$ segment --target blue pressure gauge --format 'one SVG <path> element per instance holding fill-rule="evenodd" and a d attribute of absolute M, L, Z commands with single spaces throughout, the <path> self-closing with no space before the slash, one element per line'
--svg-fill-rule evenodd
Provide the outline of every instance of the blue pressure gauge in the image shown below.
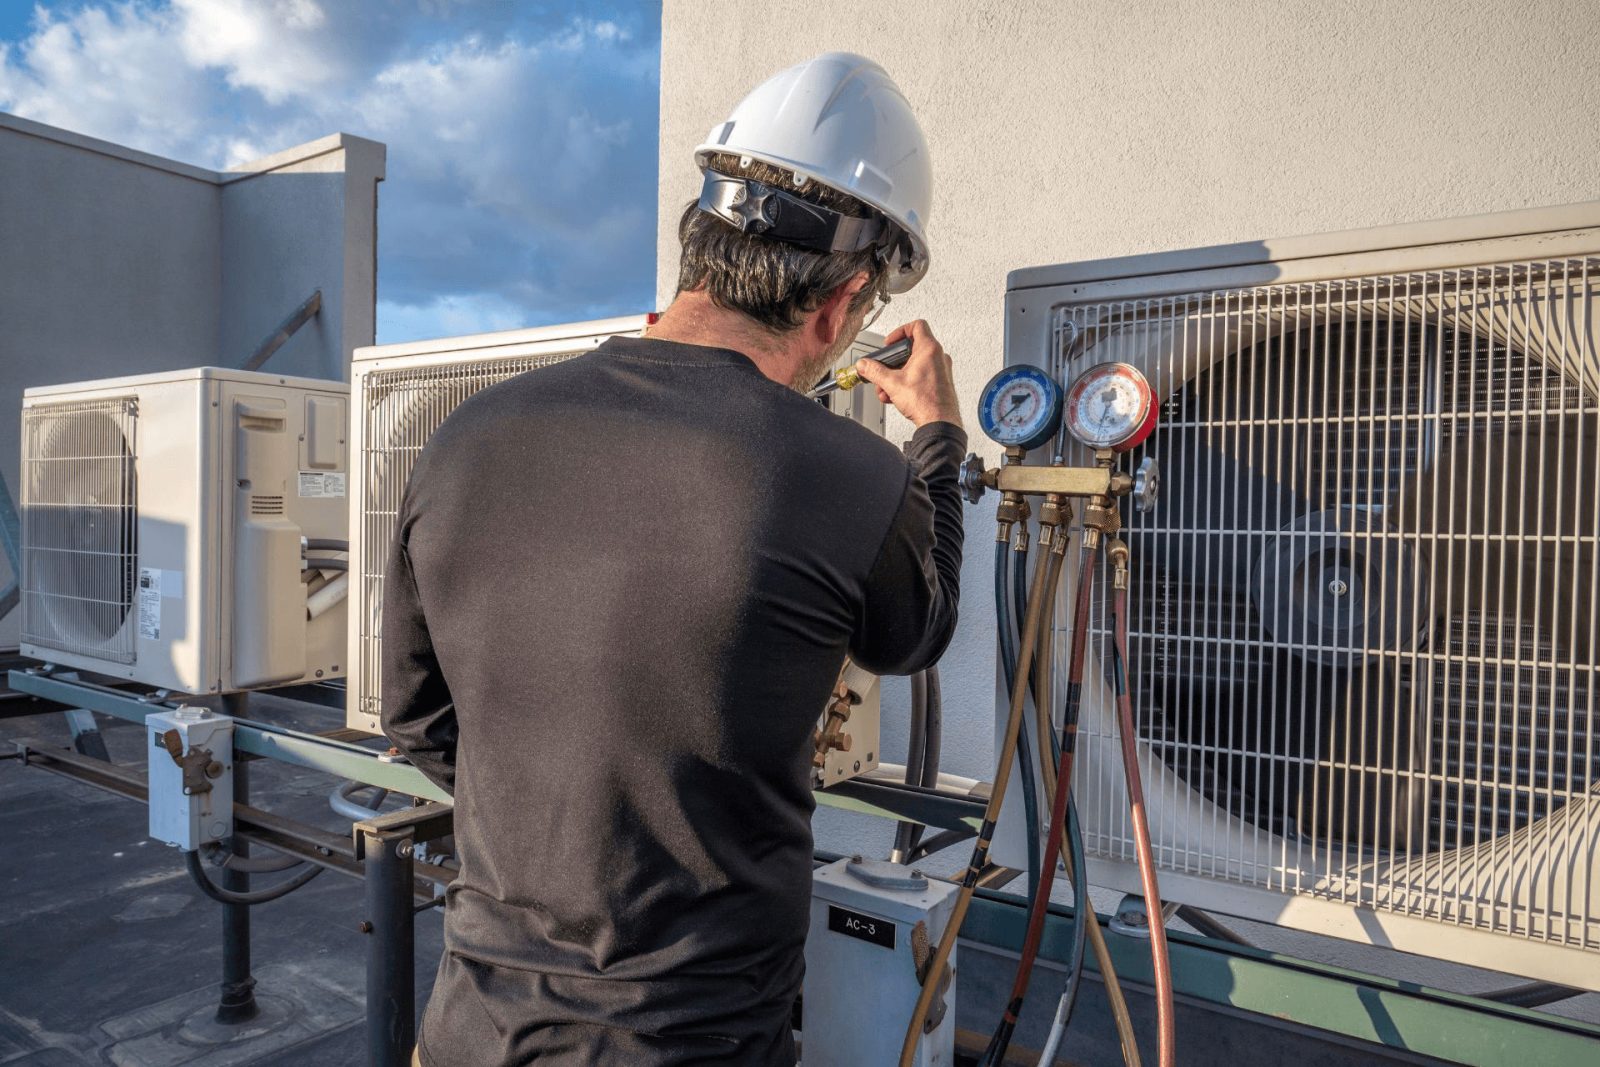
<path fill-rule="evenodd" d="M 1054 436 L 1061 423 L 1063 412 L 1063 391 L 1045 370 L 1031 365 L 1017 365 L 1001 370 L 985 387 L 979 400 L 979 425 L 988 438 L 1005 447 L 1029 450 L 1044 444 Z"/>

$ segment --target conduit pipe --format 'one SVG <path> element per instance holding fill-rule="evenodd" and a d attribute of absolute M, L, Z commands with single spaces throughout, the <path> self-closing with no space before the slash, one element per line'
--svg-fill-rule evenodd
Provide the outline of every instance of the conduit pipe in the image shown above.
<path fill-rule="evenodd" d="M 334 607 L 347 597 L 349 588 L 348 571 L 338 574 L 333 580 L 309 595 L 306 602 L 308 619 L 316 619 Z"/>

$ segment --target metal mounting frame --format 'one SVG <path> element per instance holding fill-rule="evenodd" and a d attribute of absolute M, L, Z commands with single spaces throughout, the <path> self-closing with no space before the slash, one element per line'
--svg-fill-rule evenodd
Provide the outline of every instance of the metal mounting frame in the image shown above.
<path fill-rule="evenodd" d="M 1554 1016 L 1198 936 L 1170 933 L 1176 993 L 1188 1003 L 1264 1015 L 1343 1038 L 1411 1054 L 1491 1067 L 1587 1062 L 1600 1058 L 1600 1027 Z M 365 881 L 368 943 L 368 1063 L 374 1067 L 405 1067 L 415 1038 L 414 914 L 437 901 L 430 883 L 450 881 L 453 871 L 417 860 L 414 846 L 450 834 L 452 810 L 415 767 L 384 761 L 377 752 L 348 742 L 239 718 L 235 728 L 235 752 L 289 763 L 435 801 L 354 824 L 348 838 L 243 804 L 234 807 L 239 837 Z M 918 820 L 941 828 L 973 828 L 981 817 L 984 797 L 859 778 L 817 794 L 819 802 L 877 817 Z M 165 694 L 145 694 L 38 671 L 12 671 L 11 688 L 59 704 L 90 709 L 140 724 L 152 709 L 166 705 Z M 17 746 L 23 762 L 144 803 L 148 787 L 139 772 L 59 747 L 24 741 Z M 1019 898 L 979 888 L 963 930 L 962 942 L 1010 954 L 1020 945 L 1027 916 Z M 1106 938 L 1120 976 L 1133 988 L 1152 980 L 1146 942 L 1112 933 Z M 1066 959 L 1071 936 L 1071 909 L 1050 906 L 1040 957 L 1058 962 Z"/>

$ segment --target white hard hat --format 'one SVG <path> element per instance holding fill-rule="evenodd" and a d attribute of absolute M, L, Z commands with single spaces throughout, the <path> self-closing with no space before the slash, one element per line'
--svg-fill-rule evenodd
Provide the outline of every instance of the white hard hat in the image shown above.
<path fill-rule="evenodd" d="M 695 151 L 696 161 L 703 172 L 712 153 L 727 153 L 757 160 L 792 171 L 800 178 L 819 181 L 876 209 L 902 230 L 906 239 L 889 258 L 888 291 L 899 294 L 913 287 L 928 270 L 929 258 L 925 229 L 932 193 L 931 163 L 925 138 L 903 95 L 882 67 L 860 55 L 831 51 L 778 73 L 753 90 Z"/>

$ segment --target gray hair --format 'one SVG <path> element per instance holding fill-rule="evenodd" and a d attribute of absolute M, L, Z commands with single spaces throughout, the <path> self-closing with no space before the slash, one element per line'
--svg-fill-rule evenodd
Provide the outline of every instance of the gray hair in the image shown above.
<path fill-rule="evenodd" d="M 868 284 L 851 300 L 850 311 L 858 311 L 885 293 L 889 272 L 885 262 L 874 248 L 851 253 L 822 253 L 741 232 L 721 219 L 697 209 L 698 200 L 689 202 L 677 227 L 681 246 L 678 292 L 705 290 L 717 306 L 742 313 L 776 335 L 798 328 L 807 314 L 818 309 L 831 293 L 860 272 L 868 275 Z M 873 215 L 872 209 L 851 197 L 813 180 L 796 189 L 792 172 L 758 161 L 743 162 L 736 156 L 719 152 L 710 158 L 707 168 L 729 176 L 748 178 L 781 188 L 799 197 L 837 211 L 855 215 Z"/>

